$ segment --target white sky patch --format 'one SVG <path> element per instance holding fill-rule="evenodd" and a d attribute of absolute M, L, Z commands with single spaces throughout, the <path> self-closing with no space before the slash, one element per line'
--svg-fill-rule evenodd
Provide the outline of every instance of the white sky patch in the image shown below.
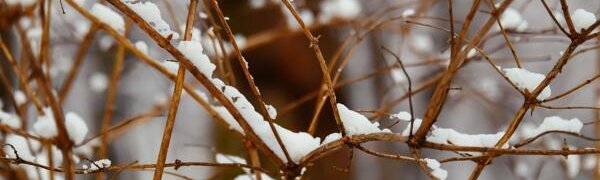
<path fill-rule="evenodd" d="M 572 21 L 575 28 L 578 32 L 582 32 L 584 30 L 581 30 L 589 27 L 596 21 L 596 17 L 594 13 L 589 12 L 583 9 L 576 9 L 572 14 Z"/>
<path fill-rule="evenodd" d="M 338 102 L 337 106 L 342 123 L 346 132 L 349 136 L 353 135 L 366 134 L 382 132 L 392 132 L 388 129 L 379 129 L 379 122 L 369 122 L 368 118 L 357 112 L 353 111 L 349 109 L 344 105 Z"/>
<path fill-rule="evenodd" d="M 158 32 L 164 37 L 166 37 L 173 34 L 173 39 L 179 39 L 179 34 L 173 31 L 170 26 L 166 21 L 162 19 L 160 10 L 157 5 L 149 1 L 132 3 L 132 1 L 125 1 L 125 4 L 144 19 L 147 22 Z"/>
<path fill-rule="evenodd" d="M 504 68 L 503 71 L 510 81 L 521 91 L 528 90 L 530 93 L 534 91 L 539 84 L 545 79 L 545 75 L 528 71 L 529 70 L 518 68 Z M 551 89 L 549 85 L 542 90 L 542 91 L 537 97 L 538 100 L 543 100 L 548 98 L 551 94 Z"/>
<path fill-rule="evenodd" d="M 579 134 L 582 128 L 583 128 L 583 124 L 579 119 L 575 118 L 569 120 L 561 118 L 562 117 L 556 116 L 549 116 L 551 117 L 546 117 L 541 124 L 537 128 L 529 130 L 530 131 L 524 131 L 524 134 L 525 138 L 532 138 L 538 135 L 548 131 L 563 131 L 575 133 Z"/>
<path fill-rule="evenodd" d="M 100 93 L 106 90 L 108 86 L 108 82 L 109 82 L 107 75 L 101 72 L 97 72 L 93 74 L 92 74 L 89 79 L 89 85 L 91 90 L 97 93 Z"/>
<path fill-rule="evenodd" d="M 20 106 L 21 105 L 22 105 L 27 102 L 27 98 L 24 92 L 20 90 L 15 90 L 14 93 L 14 98 L 16 102 L 16 104 Z"/>
<path fill-rule="evenodd" d="M 124 33 L 125 29 L 125 23 L 123 17 L 119 14 L 106 6 L 103 5 L 98 3 L 95 3 L 92 7 L 90 11 L 91 14 L 98 18 L 101 22 L 105 23 L 114 29 L 121 33 Z"/>
<path fill-rule="evenodd" d="M 429 167 L 431 170 L 431 174 L 438 179 L 443 180 L 444 180 L 447 178 L 448 174 L 448 172 L 440 167 L 442 165 L 438 161 L 434 159 L 425 158 L 423 159 L 426 163 L 427 167 Z"/>

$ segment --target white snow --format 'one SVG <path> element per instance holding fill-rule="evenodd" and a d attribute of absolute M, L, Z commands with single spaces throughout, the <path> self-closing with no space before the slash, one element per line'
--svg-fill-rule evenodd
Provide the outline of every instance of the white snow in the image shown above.
<path fill-rule="evenodd" d="M 503 26 L 504 29 L 510 29 L 519 31 L 523 31 L 527 29 L 529 23 L 525 20 L 523 18 L 519 11 L 513 8 L 509 7 L 505 9 L 505 10 L 500 17 L 500 22 Z M 496 24 L 496 30 L 500 30 L 498 26 Z"/>
<path fill-rule="evenodd" d="M 242 128 L 237 122 L 234 118 L 225 107 L 221 106 L 217 106 L 212 108 L 226 121 L 229 126 L 230 129 L 235 130 L 243 134 L 245 134 Z"/>
<path fill-rule="evenodd" d="M 80 20 L 74 23 L 75 32 L 75 36 L 76 36 L 78 40 L 82 40 L 85 36 L 89 30 L 91 26 L 91 23 L 88 21 Z"/>
<path fill-rule="evenodd" d="M 84 140 L 86 135 L 88 132 L 88 128 L 85 122 L 81 117 L 76 114 L 72 112 L 68 112 L 65 116 L 65 127 L 69 136 L 69 137 L 75 144 L 79 144 Z"/>
<path fill-rule="evenodd" d="M 559 24 L 564 26 L 566 23 L 565 17 L 564 17 L 563 13 L 559 11 L 556 11 L 553 13 L 558 23 Z"/>
<path fill-rule="evenodd" d="M 143 41 L 138 41 L 135 43 L 135 47 L 144 54 L 146 54 L 147 56 L 148 52 L 148 45 Z"/>
<path fill-rule="evenodd" d="M 581 156 L 579 155 L 569 155 L 565 160 L 564 157 L 561 157 L 565 162 L 567 170 L 567 175 L 568 175 L 570 179 L 576 179 L 576 178 L 580 171 L 581 167 Z"/>
<path fill-rule="evenodd" d="M 115 40 L 110 36 L 106 35 L 99 38 L 98 45 L 99 43 L 100 50 L 105 51 L 109 50 L 115 43 Z"/>
<path fill-rule="evenodd" d="M 251 0 L 249 1 L 251 8 L 256 9 L 263 8 L 266 4 L 266 0 Z"/>
<path fill-rule="evenodd" d="M 494 147 L 495 145 L 500 139 L 504 134 L 504 132 L 499 132 L 495 134 L 473 134 L 475 135 L 461 133 L 453 129 L 447 128 L 440 128 L 434 127 L 432 131 L 430 136 L 427 137 L 427 141 L 442 144 L 449 144 L 461 146 L 478 147 Z M 504 144 L 503 148 L 508 148 L 508 144 Z"/>
<path fill-rule="evenodd" d="M 174 61 L 164 61 L 160 63 L 162 64 L 161 65 L 167 69 L 167 71 L 168 71 L 173 74 L 177 74 L 179 67 L 179 63 Z"/>
<path fill-rule="evenodd" d="M 596 155 L 586 155 L 583 159 L 582 168 L 585 170 L 591 170 L 595 168 L 597 163 L 597 159 Z"/>
<path fill-rule="evenodd" d="M 90 168 L 88 168 L 84 170 L 84 173 L 87 173 L 96 171 L 102 169 L 107 168 L 111 166 L 111 160 L 107 159 L 103 159 L 95 161 L 86 166 Z"/>
<path fill-rule="evenodd" d="M 416 118 L 415 120 L 414 118 L 414 123 L 412 131 L 412 134 L 415 134 L 418 130 L 419 129 L 422 122 L 422 119 Z M 404 130 L 403 129 L 402 135 L 405 136 L 409 136 L 411 131 L 410 130 L 411 123 L 409 122 L 408 124 Z M 409 121 L 410 121 L 410 119 L 408 120 Z"/>
<path fill-rule="evenodd" d="M 20 129 L 21 127 L 21 122 L 19 116 L 18 116 L 15 114 L 5 112 L 0 110 L 0 124 L 3 124 L 13 129 Z"/>
<path fill-rule="evenodd" d="M 15 90 L 14 93 L 14 98 L 16 102 L 16 104 L 20 106 L 21 105 L 22 105 L 27 102 L 27 98 L 23 91 L 19 90 Z"/>
<path fill-rule="evenodd" d="M 218 153 L 216 155 L 216 162 L 219 163 L 232 163 L 247 164 L 246 160 L 240 157 L 231 155 L 227 155 Z M 246 174 L 239 175 L 234 179 L 236 180 L 254 180 L 255 176 L 248 168 L 241 168 L 245 173 Z M 261 178 L 267 180 L 271 180 L 272 178 L 267 175 L 263 173 L 261 173 Z"/>
<path fill-rule="evenodd" d="M 411 115 L 410 113 L 405 111 L 402 111 L 395 114 L 393 114 L 389 117 L 394 118 L 405 121 L 410 121 L 412 116 Z"/>
<path fill-rule="evenodd" d="M 202 53 L 203 49 L 203 48 L 200 42 L 194 41 L 181 41 L 178 46 L 177 49 L 184 55 L 197 67 L 199 71 L 205 75 L 206 77 L 211 78 L 212 76 L 213 71 L 215 70 L 216 66 L 210 62 L 210 60 L 206 54 Z"/>
<path fill-rule="evenodd" d="M 274 120 L 275 118 L 276 120 L 277 115 L 277 111 L 275 107 L 271 105 L 267 105 L 266 107 L 268 112 L 269 117 Z"/>
<path fill-rule="evenodd" d="M 57 131 L 55 122 L 52 110 L 51 111 L 50 107 L 47 107 L 43 109 L 45 115 L 41 116 L 39 116 L 37 121 L 33 124 L 33 131 L 40 136 L 46 138 L 51 138 L 57 135 Z"/>
<path fill-rule="evenodd" d="M 528 71 L 529 70 L 518 68 L 504 68 L 503 71 L 510 81 L 521 91 L 528 90 L 530 93 L 534 91 L 539 84 L 545 79 L 545 75 Z M 538 100 L 543 100 L 551 96 L 551 91 L 550 84 L 542 90 L 542 91 L 537 97 Z"/>
<path fill-rule="evenodd" d="M 402 84 L 407 82 L 407 78 L 403 72 L 400 68 L 395 68 L 391 70 L 391 76 L 395 83 L 398 84 Z"/>
<path fill-rule="evenodd" d="M 164 37 L 166 37 L 172 34 L 174 39 L 179 39 L 179 34 L 173 31 L 170 27 L 168 23 L 164 20 L 162 18 L 160 10 L 157 5 L 151 2 L 147 1 L 143 2 L 139 1 L 134 3 L 134 1 L 128 1 L 125 1 L 125 4 L 140 16 L 154 28 L 158 32 Z"/>
<path fill-rule="evenodd" d="M 379 122 L 370 122 L 368 118 L 357 112 L 353 111 L 349 109 L 344 105 L 338 102 L 337 107 L 340 117 L 347 135 L 352 136 L 350 135 L 366 134 L 382 132 L 392 132 L 388 129 L 379 129 Z"/>
<path fill-rule="evenodd" d="M 551 117 L 546 117 L 540 126 L 534 129 L 528 130 L 529 131 L 524 131 L 524 134 L 523 134 L 525 138 L 532 138 L 547 131 L 563 131 L 575 133 L 580 133 L 581 129 L 583 128 L 583 124 L 579 119 L 575 118 L 569 120 L 561 118 L 562 117 L 556 116 L 549 116 Z"/>
<path fill-rule="evenodd" d="M 88 129 L 86 123 L 77 115 L 71 112 L 67 112 L 65 116 L 65 127 L 70 139 L 74 141 L 75 143 L 79 143 L 84 140 L 86 133 L 87 135 Z M 49 107 L 43 109 L 45 114 L 44 116 L 39 116 L 37 121 L 33 125 L 33 129 L 34 133 L 42 137 L 47 138 L 54 138 L 57 134 L 57 129 L 54 118 L 53 113 Z"/>
<path fill-rule="evenodd" d="M 442 165 L 437 160 L 428 158 L 424 158 L 423 160 L 425 161 L 427 166 L 432 170 L 431 173 L 432 175 L 438 179 L 443 180 L 444 180 L 447 178 L 448 172 L 440 167 Z"/>
<path fill-rule="evenodd" d="M 246 160 L 240 157 L 231 155 L 228 155 L 217 153 L 215 157 L 217 163 L 232 163 L 247 164 Z M 246 170 L 245 168 L 242 169 Z"/>
<path fill-rule="evenodd" d="M 328 135 L 324 138 L 324 139 L 322 143 L 322 145 L 338 140 L 342 137 L 340 133 L 332 133 Z"/>
<path fill-rule="evenodd" d="M 35 158 L 31 153 L 28 143 L 26 138 L 22 136 L 12 134 L 8 134 L 5 138 L 5 143 L 13 145 L 17 151 L 19 157 L 25 160 L 29 161 L 33 161 Z M 10 158 L 16 158 L 16 156 L 13 151 L 13 149 L 8 146 L 3 146 L 6 156 Z M 38 141 L 30 140 L 29 141 L 31 144 L 33 149 L 37 149 L 40 147 L 40 143 Z"/>
<path fill-rule="evenodd" d="M 245 174 L 239 175 L 234 178 L 234 180 L 256 180 L 255 177 L 255 175 L 250 173 Z M 262 180 L 273 180 L 273 178 L 272 178 L 267 175 L 263 173 L 260 173 L 260 176 Z"/>
<path fill-rule="evenodd" d="M 19 5 L 23 7 L 29 6 L 34 4 L 38 1 L 36 0 L 5 0 L 4 2 L 8 5 L 10 6 L 15 5 Z"/>
<path fill-rule="evenodd" d="M 410 47 L 411 47 L 418 53 L 427 53 L 432 52 L 435 43 L 431 36 L 424 33 L 414 33 L 410 36 L 411 43 L 409 43 Z"/>
<path fill-rule="evenodd" d="M 125 22 L 122 16 L 108 7 L 98 3 L 95 3 L 92 7 L 90 11 L 90 13 L 96 17 L 102 22 L 108 25 L 117 31 L 121 33 L 124 33 L 125 29 Z"/>
<path fill-rule="evenodd" d="M 411 8 L 407 8 L 409 9 L 406 9 L 403 11 L 401 16 L 404 18 L 406 18 L 410 16 L 413 16 L 415 13 L 415 9 Z"/>
<path fill-rule="evenodd" d="M 239 112 L 243 118 L 262 141 L 281 159 L 285 161 L 286 160 L 285 156 L 276 139 L 268 123 L 261 114 L 256 111 L 252 104 L 248 101 L 244 95 L 239 92 L 236 88 L 226 85 L 219 79 L 213 79 L 213 83 L 218 89 L 222 90 L 224 94 Z M 274 123 L 275 128 L 277 131 L 293 162 L 297 162 L 305 155 L 320 146 L 320 138 L 311 136 L 310 134 L 303 132 L 293 132 Z M 231 126 L 229 127 L 242 133 L 243 133 L 242 129 L 225 108 L 216 106 L 215 109 L 225 120 Z"/>
<path fill-rule="evenodd" d="M 596 21 L 596 17 L 594 13 L 589 12 L 583 9 L 576 9 L 572 14 L 572 21 L 575 28 L 578 32 L 582 32 L 582 30 L 589 27 Z"/>
<path fill-rule="evenodd" d="M 530 177 L 533 171 L 530 165 L 528 165 L 526 161 L 517 161 L 513 168 L 513 170 L 517 176 L 518 177 L 522 179 L 528 179 L 528 177 Z"/>
<path fill-rule="evenodd" d="M 247 40 L 245 36 L 241 34 L 235 34 L 234 37 L 234 39 L 237 44 L 239 49 L 241 49 L 245 48 L 246 44 L 247 44 Z M 246 65 L 248 64 L 246 61 Z"/>
<path fill-rule="evenodd" d="M 334 19 L 350 20 L 358 16 L 362 8 L 358 0 L 326 0 L 321 3 L 320 7 L 319 22 L 324 23 L 328 22 Z"/>
<path fill-rule="evenodd" d="M 199 17 L 202 19 L 207 19 L 208 17 L 208 15 L 204 12 L 199 12 Z"/>
<path fill-rule="evenodd" d="M 197 28 L 196 27 L 192 27 L 190 34 L 191 34 L 191 39 L 189 40 L 193 41 L 197 41 L 200 42 L 201 40 L 202 35 L 201 31 Z M 186 28 L 186 25 L 184 24 L 179 27 L 181 32 L 185 32 Z"/>
<path fill-rule="evenodd" d="M 101 72 L 96 72 L 90 76 L 89 81 L 89 85 L 91 90 L 97 93 L 100 93 L 106 90 L 108 86 L 108 80 L 109 82 L 107 75 Z"/>
<path fill-rule="evenodd" d="M 298 29 L 301 27 L 295 18 L 288 9 L 284 6 L 282 6 L 282 12 L 285 16 L 287 21 L 288 27 L 291 29 Z M 314 16 L 312 12 L 308 9 L 300 9 L 302 10 L 297 10 L 300 16 L 304 23 L 307 27 L 313 24 L 314 20 Z"/>

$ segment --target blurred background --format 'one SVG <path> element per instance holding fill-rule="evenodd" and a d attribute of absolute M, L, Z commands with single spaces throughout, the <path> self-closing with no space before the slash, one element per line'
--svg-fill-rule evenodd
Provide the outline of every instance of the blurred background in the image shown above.
<path fill-rule="evenodd" d="M 344 82 L 336 90 L 338 101 L 368 117 L 375 117 L 374 112 L 387 106 L 388 110 L 372 119 L 395 132 L 401 132 L 406 126 L 405 122 L 399 123 L 388 115 L 410 109 L 406 98 L 396 101 L 407 93 L 408 82 L 392 55 L 383 51 L 382 47 L 392 50 L 403 62 L 415 88 L 428 83 L 445 70 L 448 60 L 449 32 L 420 24 L 449 28 L 448 1 L 432 0 L 413 1 L 396 0 L 295 0 L 294 4 L 315 35 L 319 37 L 319 44 L 328 63 L 340 53 L 339 60 L 334 67 L 343 67 L 339 82 Z M 218 2 L 228 20 L 256 82 L 266 101 L 278 109 L 277 123 L 293 131 L 306 131 L 313 117 L 322 78 L 318 62 L 306 38 L 283 4 L 275 0 L 228 0 Z M 475 55 L 458 73 L 453 82 L 449 97 L 436 125 L 471 134 L 493 134 L 506 128 L 522 101 L 522 97 L 479 56 Z M 178 159 L 189 161 L 214 162 L 217 153 L 248 157 L 244 144 L 226 128 L 216 123 L 194 100 L 184 93 L 178 113 L 167 161 Z M 100 30 L 95 36 L 86 54 L 64 106 L 64 111 L 75 111 L 87 121 L 91 135 L 99 132 L 105 108 L 107 93 L 105 83 L 97 82 L 109 79 L 112 73 L 118 44 L 109 34 Z M 511 33 L 510 37 L 525 68 L 534 72 L 547 73 L 568 43 L 568 39 L 559 32 L 540 2 L 533 0 L 516 0 L 509 7 L 516 9 L 528 24 L 525 33 Z M 116 93 L 116 100 L 111 124 L 117 124 L 127 119 L 146 112 L 169 99 L 174 83 L 130 53 L 126 53 L 123 69 Z M 380 158 L 346 148 L 316 162 L 307 170 L 306 179 L 429 179 L 416 164 Z M 554 156 L 504 156 L 496 158 L 484 171 L 479 179 L 593 179 L 597 161 L 594 155 L 564 157 Z M 51 19 L 50 54 L 55 70 L 50 72 L 55 89 L 61 87 L 83 38 L 91 24 L 65 2 L 63 15 L 58 0 L 51 2 Z M 158 115 L 145 119 L 112 135 L 107 157 L 115 164 L 123 165 L 135 162 L 154 162 L 158 153 L 167 112 L 165 107 Z M 38 9 L 4 5 L 0 6 L 0 27 L 2 37 L 18 60 L 21 56 L 22 47 L 15 24 L 21 25 L 29 41 L 38 43 L 41 36 Z M 203 0 L 194 26 L 200 31 L 205 53 L 213 60 L 217 58 L 232 62 L 234 82 L 243 94 L 252 97 L 231 48 L 226 47 L 224 56 L 214 44 L 215 36 L 209 19 L 203 16 L 215 13 L 205 9 L 208 2 Z M 563 92 L 598 74 L 598 53 L 594 50 L 575 57 L 551 85 L 554 95 Z M 189 1 L 147 0 L 158 5 L 162 16 L 175 31 L 181 32 L 185 22 Z M 544 117 L 557 115 L 566 118 L 578 118 L 584 122 L 598 120 L 594 110 L 553 110 L 538 108 L 525 118 L 524 124 L 539 125 Z M 503 68 L 516 67 L 509 50 L 499 34 L 490 33 L 488 39 L 480 46 Z M 181 167 L 176 173 L 196 179 L 232 179 L 243 171 L 229 168 Z M 552 104 L 559 106 L 594 106 L 598 103 L 597 82 Z M 147 43 L 149 56 L 160 61 L 174 59 L 133 24 L 128 35 L 131 42 L 141 41 Z M 570 136 L 551 135 L 530 146 L 542 148 L 559 148 L 564 138 L 578 148 L 595 147 L 594 142 L 579 140 Z M 320 120 L 315 135 L 322 138 L 336 130 L 331 110 L 326 102 L 318 116 Z M 441 166 L 449 172 L 449 179 L 466 179 L 476 164 L 467 161 L 446 163 Z M 415 116 L 421 119 L 426 109 L 433 86 L 429 85 L 413 96 Z M 366 143 L 369 149 L 391 153 L 410 154 L 407 144 L 380 142 Z M 473 1 L 453 1 L 455 28 L 459 29 Z M 489 16 L 490 6 L 483 2 L 468 34 L 477 33 Z M 597 13 L 600 9 L 600 1 L 569 0 L 570 10 L 581 8 Z M 117 179 L 150 179 L 153 171 L 122 171 Z M 19 84 L 6 60 L 0 60 L 2 71 L 14 86 Z M 426 149 L 422 156 L 439 159 L 455 154 Z M 594 124 L 584 125 L 583 134 L 595 137 Z M 95 3 L 105 3 L 100 0 L 81 0 L 83 7 L 88 9 Z M 547 0 L 551 8 L 561 12 L 557 0 Z M 7 95 L 2 88 L 0 93 L 5 103 Z M 35 108 L 26 108 L 33 117 Z M 81 176 L 82 179 L 93 179 L 93 175 Z M 341 11 L 338 17 L 327 13 Z M 348 65 L 339 66 L 345 57 Z M 594 41 L 582 46 L 593 47 Z M 378 23 L 382 25 L 371 29 L 371 25 Z M 178 177 L 165 175 L 168 180 Z M 188 82 L 196 82 L 188 75 Z M 222 73 L 217 76 L 227 79 Z"/>

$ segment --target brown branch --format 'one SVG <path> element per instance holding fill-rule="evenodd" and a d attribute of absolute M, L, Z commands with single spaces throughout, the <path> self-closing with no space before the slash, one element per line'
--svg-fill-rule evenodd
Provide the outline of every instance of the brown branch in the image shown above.
<path fill-rule="evenodd" d="M 344 137 L 346 132 L 345 132 L 337 107 L 337 101 L 334 90 L 332 80 L 326 65 L 325 60 L 318 44 L 318 39 L 314 37 L 292 5 L 289 0 L 282 0 L 282 1 L 290 12 L 293 15 L 303 31 L 310 43 L 310 46 L 317 58 L 327 87 L 327 92 L 329 97 L 329 101 L 331 106 L 338 130 Z"/>
<path fill-rule="evenodd" d="M 172 95 L 165 127 L 163 133 L 159 151 L 157 159 L 156 167 L 153 178 L 155 180 L 161 180 L 164 171 L 164 167 L 169 147 L 172 134 L 174 127 L 181 96 L 184 82 L 185 78 L 185 68 L 181 62 L 179 65 L 174 89 Z M 193 27 L 194 16 L 198 5 L 198 0 L 192 0 L 189 7 L 184 35 L 184 41 L 189 41 L 191 38 L 191 31 Z"/>
<path fill-rule="evenodd" d="M 274 125 L 273 120 L 270 116 L 267 110 L 267 106 L 258 90 L 258 86 L 255 84 L 254 79 L 251 75 L 246 64 L 245 60 L 240 51 L 234 37 L 233 33 L 231 29 L 226 21 L 222 11 L 219 6 L 217 0 L 212 0 L 211 4 L 216 12 L 218 18 L 223 26 L 228 37 L 231 42 L 239 64 L 245 77 L 251 91 L 256 98 L 258 102 L 259 111 L 263 117 L 267 121 L 272 132 L 273 133 L 278 144 L 282 150 L 287 161 L 292 167 L 294 163 L 289 154 L 287 149 L 283 143 L 281 138 L 279 134 Z"/>

